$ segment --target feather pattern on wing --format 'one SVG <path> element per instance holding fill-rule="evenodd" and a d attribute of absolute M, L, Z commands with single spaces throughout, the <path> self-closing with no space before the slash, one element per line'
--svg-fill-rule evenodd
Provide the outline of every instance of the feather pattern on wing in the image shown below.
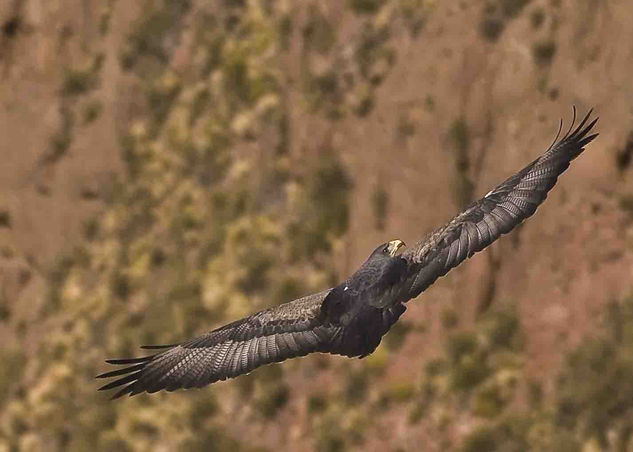
<path fill-rule="evenodd" d="M 483 197 L 473 203 L 443 227 L 433 232 L 415 246 L 400 255 L 408 262 L 408 276 L 399 289 L 398 302 L 404 302 L 419 295 L 437 279 L 477 252 L 482 250 L 502 235 L 509 232 L 536 211 L 537 207 L 545 200 L 549 191 L 555 184 L 559 175 L 567 169 L 570 164 L 598 134 L 588 135 L 598 118 L 587 124 L 591 114 L 591 110 L 574 130 L 574 121 L 567 134 L 559 140 L 560 130 L 555 140 L 545 153 Z"/>
<path fill-rule="evenodd" d="M 322 301 L 329 292 L 328 290 L 271 308 L 224 326 L 197 338 L 181 344 L 166 346 L 165 350 L 153 355 L 137 358 L 107 360 L 111 364 L 129 366 L 101 374 L 98 378 L 122 377 L 100 388 L 106 390 L 122 386 L 113 398 L 128 394 L 132 395 L 144 392 L 152 393 L 164 389 L 171 391 L 182 388 L 201 387 L 214 382 L 247 373 L 262 365 L 304 355 L 317 351 L 330 352 L 331 340 L 336 337 L 339 327 L 323 324 L 320 318 L 320 309 Z M 155 349 L 163 346 L 150 346 L 144 348 Z"/>

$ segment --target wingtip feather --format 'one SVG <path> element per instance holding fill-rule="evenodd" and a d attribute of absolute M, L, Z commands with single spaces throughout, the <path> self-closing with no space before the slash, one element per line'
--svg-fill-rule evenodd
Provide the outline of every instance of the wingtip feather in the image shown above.
<path fill-rule="evenodd" d="M 139 347 L 142 349 L 151 350 L 172 348 L 177 346 L 180 344 L 167 344 L 163 345 L 143 345 Z"/>
<path fill-rule="evenodd" d="M 134 364 L 151 361 L 150 360 L 156 355 L 151 355 L 143 357 L 135 358 L 112 359 L 109 359 L 105 360 L 106 363 L 116 365 L 121 365 Z"/>
<path fill-rule="evenodd" d="M 132 384 L 123 388 L 114 394 L 110 399 L 111 400 L 115 400 L 127 394 L 129 394 L 131 398 L 132 394 L 133 396 L 131 386 L 133 386 L 133 384 Z"/>
<path fill-rule="evenodd" d="M 124 377 L 118 379 L 100 387 L 98 390 L 101 391 L 105 391 L 129 383 L 131 383 L 137 380 L 140 374 L 140 371 L 137 371 Z"/>
<path fill-rule="evenodd" d="M 145 367 L 145 363 L 141 363 L 136 365 L 112 371 L 102 373 L 94 377 L 98 379 L 104 378 L 108 378 L 126 374 L 140 370 Z"/>

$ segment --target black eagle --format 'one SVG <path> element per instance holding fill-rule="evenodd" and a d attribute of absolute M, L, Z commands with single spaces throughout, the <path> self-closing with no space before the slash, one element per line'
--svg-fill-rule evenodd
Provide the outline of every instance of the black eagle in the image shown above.
<path fill-rule="evenodd" d="M 199 387 L 247 373 L 260 366 L 315 352 L 328 353 L 361 358 L 373 352 L 379 344 L 382 337 L 406 310 L 405 303 L 420 294 L 438 278 L 515 227 L 533 214 L 555 184 L 558 177 L 598 134 L 588 135 L 598 118 L 590 122 L 591 110 L 574 130 L 576 112 L 574 107 L 574 119 L 566 135 L 559 140 L 562 123 L 554 141 L 544 154 L 480 199 L 473 203 L 444 226 L 434 231 L 416 245 L 398 255 L 397 250 L 405 244 L 400 240 L 393 240 L 377 247 L 357 271 L 339 286 L 267 309 L 214 330 L 199 337 L 179 344 L 143 347 L 161 351 L 146 357 L 106 360 L 110 364 L 127 366 L 101 375 L 97 378 L 121 377 L 100 388 L 104 390 L 121 387 L 112 397 Z"/>

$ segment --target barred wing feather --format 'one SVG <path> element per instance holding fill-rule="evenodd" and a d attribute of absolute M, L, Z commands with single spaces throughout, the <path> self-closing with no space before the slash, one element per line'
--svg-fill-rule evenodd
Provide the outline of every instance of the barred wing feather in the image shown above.
<path fill-rule="evenodd" d="M 109 364 L 129 366 L 101 374 L 98 378 L 122 377 L 100 388 L 101 391 L 123 386 L 112 398 L 117 398 L 126 394 L 133 395 L 143 392 L 153 393 L 163 389 L 170 391 L 182 388 L 193 388 L 245 374 L 260 366 L 319 351 L 328 352 L 339 327 L 323 324 L 320 319 L 320 306 L 329 290 L 268 309 L 224 326 L 192 340 L 174 345 L 144 347 L 151 349 L 165 349 L 155 354 L 139 358 L 107 360 Z"/>
<path fill-rule="evenodd" d="M 437 279 L 477 252 L 482 250 L 502 235 L 508 233 L 524 220 L 534 214 L 538 206 L 544 201 L 560 175 L 569 167 L 571 161 L 583 152 L 585 146 L 599 134 L 589 134 L 598 119 L 588 122 L 592 112 L 590 111 L 575 129 L 574 120 L 567 134 L 559 140 L 560 131 L 553 143 L 545 153 L 483 197 L 473 203 L 443 227 L 428 235 L 425 239 L 401 255 L 408 263 L 408 275 L 404 280 L 400 289 L 400 300 L 404 302 L 417 296 L 426 289 Z"/>

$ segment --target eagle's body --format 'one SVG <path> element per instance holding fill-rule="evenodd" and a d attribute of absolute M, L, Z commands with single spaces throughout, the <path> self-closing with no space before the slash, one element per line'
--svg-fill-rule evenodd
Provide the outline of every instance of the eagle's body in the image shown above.
<path fill-rule="evenodd" d="M 382 337 L 406 309 L 397 297 L 397 289 L 406 273 L 407 264 L 405 260 L 394 254 L 403 242 L 397 240 L 379 246 L 364 263 L 350 278 L 331 290 L 326 296 L 321 304 L 320 315 L 323 323 L 340 328 L 341 332 L 332 342 L 330 352 L 351 357 L 358 356 L 362 357 L 372 353 L 379 344 Z"/>
<path fill-rule="evenodd" d="M 543 155 L 470 206 L 444 226 L 433 232 L 412 248 L 397 256 L 396 251 L 404 243 L 395 240 L 379 246 L 351 277 L 336 287 L 265 310 L 212 331 L 195 339 L 176 345 L 144 347 L 163 350 L 153 355 L 139 358 L 107 360 L 112 364 L 130 366 L 99 375 L 100 378 L 123 376 L 99 389 L 103 390 L 123 386 L 113 397 L 129 394 L 198 387 L 247 373 L 262 365 L 316 352 L 330 353 L 352 357 L 363 357 L 373 352 L 380 342 L 382 337 L 406 310 L 404 303 L 420 294 L 438 278 L 515 227 L 534 213 L 556 182 L 558 177 L 597 135 L 588 135 L 597 120 L 587 124 L 590 111 L 578 127 L 553 143 Z"/>

